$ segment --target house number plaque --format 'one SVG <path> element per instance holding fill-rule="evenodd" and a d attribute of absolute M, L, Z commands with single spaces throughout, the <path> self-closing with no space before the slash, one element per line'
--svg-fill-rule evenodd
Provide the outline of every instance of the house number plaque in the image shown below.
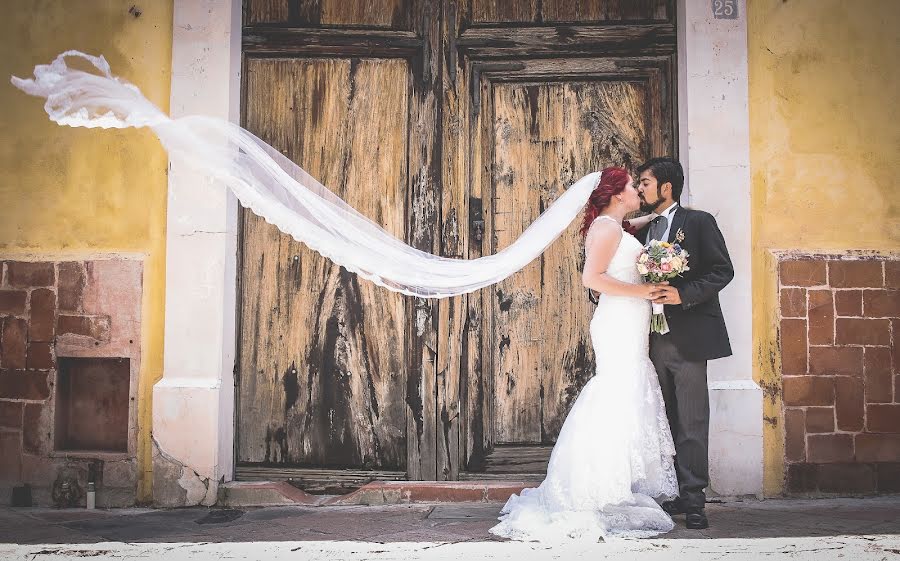
<path fill-rule="evenodd" d="M 712 11 L 715 19 L 737 19 L 738 15 L 738 0 L 712 0 Z"/>

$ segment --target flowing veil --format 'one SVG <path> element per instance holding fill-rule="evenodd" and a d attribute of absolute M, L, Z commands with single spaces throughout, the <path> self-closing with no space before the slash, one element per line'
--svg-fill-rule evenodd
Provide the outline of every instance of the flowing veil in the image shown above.
<path fill-rule="evenodd" d="M 26 93 L 47 99 L 44 108 L 53 122 L 74 127 L 103 128 L 150 127 L 171 157 L 218 181 L 233 191 L 240 203 L 281 230 L 345 268 L 390 290 L 426 298 L 439 298 L 468 293 L 500 281 L 518 271 L 542 253 L 579 214 L 599 180 L 600 172 L 590 173 L 573 184 L 509 246 L 495 254 L 469 260 L 440 257 L 409 246 L 369 220 L 271 146 L 239 126 L 224 120 L 199 115 L 172 119 L 145 98 L 137 87 L 113 75 L 105 58 L 67 50 L 50 64 L 35 66 L 33 79 L 11 78 L 13 85 Z M 67 67 L 66 57 L 81 57 L 91 64 L 100 74 Z"/>

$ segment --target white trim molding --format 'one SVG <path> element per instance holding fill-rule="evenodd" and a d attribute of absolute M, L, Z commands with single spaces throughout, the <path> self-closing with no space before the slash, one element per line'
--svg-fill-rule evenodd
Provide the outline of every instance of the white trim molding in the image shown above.
<path fill-rule="evenodd" d="M 154 467 L 155 472 L 175 474 L 170 477 L 154 477 L 154 502 L 165 507 L 215 503 L 218 482 L 233 478 L 234 414 L 234 367 L 236 351 L 237 222 L 239 204 L 229 190 L 170 161 L 168 184 L 164 376 L 153 388 L 153 407 Z M 172 117 L 201 113 L 237 122 L 240 108 L 241 0 L 199 0 L 174 3 L 171 103 Z"/>
<path fill-rule="evenodd" d="M 746 1 L 738 2 L 739 12 L 736 19 L 714 19 L 709 0 L 679 0 L 677 35 L 678 46 L 680 159 L 685 167 L 689 205 L 714 214 L 725 238 L 735 269 L 735 278 L 722 292 L 720 297 L 734 354 L 730 357 L 709 362 L 709 384 L 711 404 L 710 451 L 711 491 L 721 495 L 762 495 L 763 463 L 763 435 L 762 390 L 753 380 L 751 253 L 751 195 Z"/>

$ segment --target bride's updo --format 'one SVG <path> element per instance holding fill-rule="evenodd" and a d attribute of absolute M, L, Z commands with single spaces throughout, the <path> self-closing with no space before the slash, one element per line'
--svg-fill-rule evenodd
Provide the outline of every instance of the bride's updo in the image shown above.
<path fill-rule="evenodd" d="M 600 180 L 590 196 L 585 208 L 584 219 L 580 235 L 585 236 L 592 223 L 609 205 L 612 197 L 622 192 L 628 183 L 630 176 L 626 169 L 619 167 L 609 167 L 602 170 Z M 623 228 L 630 233 L 635 233 L 626 219 L 623 224 Z"/>

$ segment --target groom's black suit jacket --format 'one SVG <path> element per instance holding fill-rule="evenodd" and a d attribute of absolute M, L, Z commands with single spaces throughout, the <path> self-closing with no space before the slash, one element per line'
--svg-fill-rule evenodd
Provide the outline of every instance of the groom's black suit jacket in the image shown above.
<path fill-rule="evenodd" d="M 665 313 L 670 330 L 664 337 L 671 337 L 686 360 L 698 361 L 715 359 L 732 355 L 729 338 L 717 294 L 734 278 L 734 271 L 723 236 L 713 216 L 706 212 L 678 206 L 675 210 L 667 241 L 674 244 L 679 231 L 683 232 L 683 241 L 678 242 L 689 254 L 688 265 L 691 269 L 681 277 L 671 280 L 670 284 L 678 289 L 682 302 L 678 305 L 665 305 Z M 638 239 L 646 244 L 649 226 L 638 232 Z"/>

